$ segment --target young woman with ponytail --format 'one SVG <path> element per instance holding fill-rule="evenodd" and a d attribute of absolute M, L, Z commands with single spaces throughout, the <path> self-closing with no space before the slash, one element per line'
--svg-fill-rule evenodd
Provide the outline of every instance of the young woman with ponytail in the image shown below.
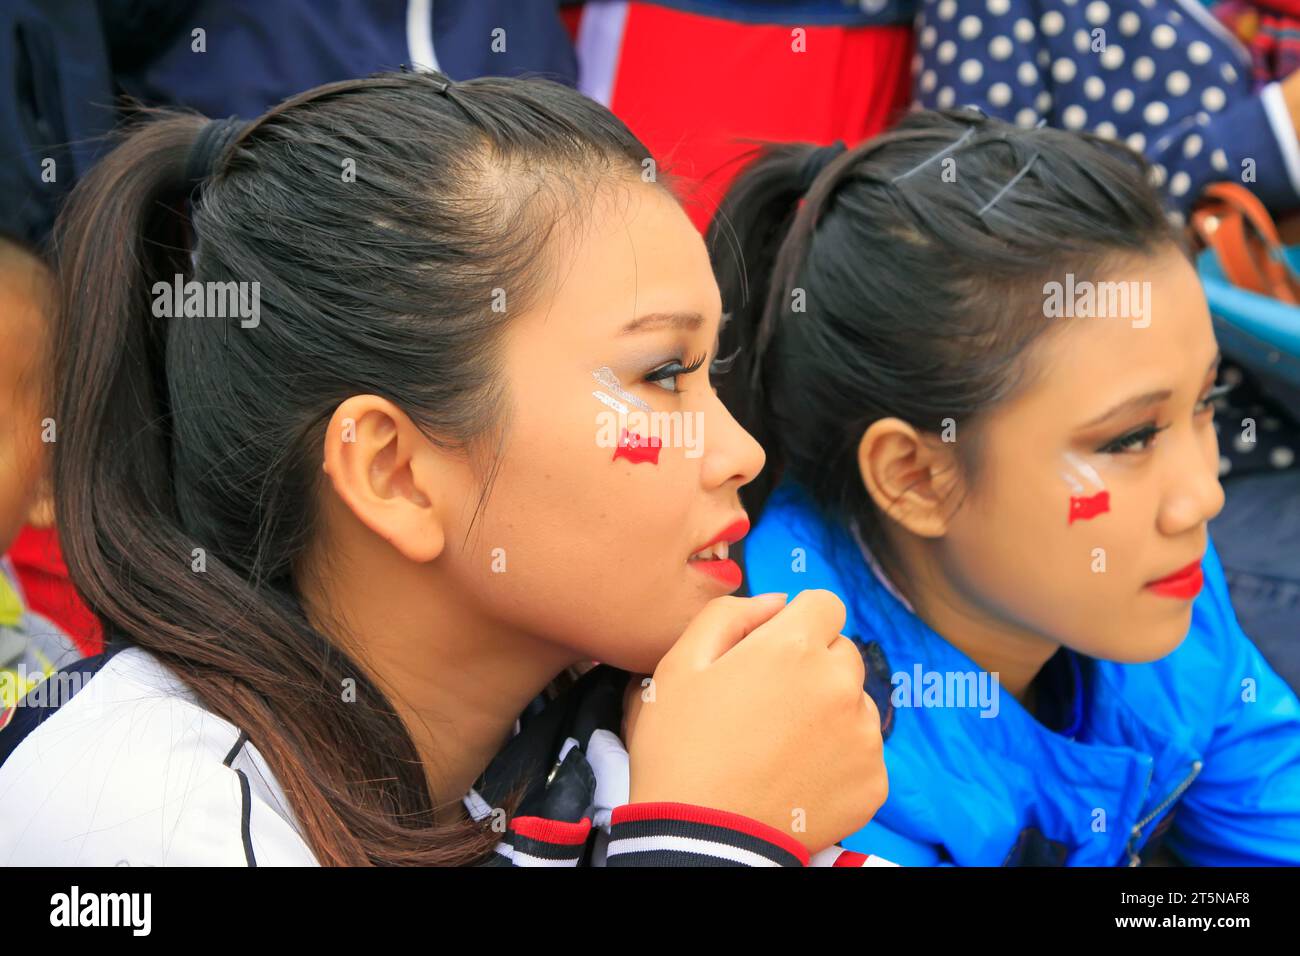
<path fill-rule="evenodd" d="M 722 407 L 708 381 L 721 314 L 706 249 L 638 142 L 608 111 L 557 83 L 486 78 L 453 85 L 439 74 L 398 73 L 318 87 L 245 124 L 168 113 L 142 123 L 76 187 L 56 237 L 63 297 L 57 326 L 55 494 L 70 576 L 105 626 L 109 654 L 71 670 L 75 694 L 24 709 L 0 738 L 0 862 L 104 864 L 789 864 L 855 861 L 833 845 L 866 822 L 886 794 L 878 720 L 857 648 L 840 634 L 844 607 L 825 592 L 738 598 L 724 550 L 747 530 L 737 491 L 762 468 L 763 452 Z M 707 428 L 702 448 L 599 439 L 599 413 L 633 407 L 699 417 Z"/>
<path fill-rule="evenodd" d="M 1300 703 L 1237 625 L 1206 524 L 1222 507 L 1213 401 L 1218 352 L 1206 300 L 1135 153 L 1100 138 L 1045 128 L 1021 130 L 972 110 L 912 113 L 894 129 L 853 149 L 771 146 L 736 180 L 707 237 L 728 313 L 722 352 L 739 350 L 723 399 L 768 453 L 768 469 L 742 496 L 758 521 L 744 548 L 749 587 L 759 590 L 829 589 L 847 602 L 846 632 L 862 647 L 882 724 L 892 792 L 879 813 L 844 845 L 917 865 L 1126 865 L 1157 859 L 1195 864 L 1300 864 Z"/>

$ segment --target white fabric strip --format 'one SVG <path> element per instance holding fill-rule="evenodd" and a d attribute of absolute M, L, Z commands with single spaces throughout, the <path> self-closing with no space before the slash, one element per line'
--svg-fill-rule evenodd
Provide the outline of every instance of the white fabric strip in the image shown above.
<path fill-rule="evenodd" d="M 707 840 L 689 837 L 664 835 L 647 837 L 623 838 L 610 841 L 607 858 L 622 854 L 647 851 L 666 850 L 695 853 L 730 860 L 750 866 L 779 866 L 776 862 L 760 854 L 747 850 Z"/>
<path fill-rule="evenodd" d="M 411 68 L 426 71 L 436 71 L 440 69 L 433 44 L 432 9 L 432 0 L 408 0 L 406 26 L 408 53 Z"/>
<path fill-rule="evenodd" d="M 1274 135 L 1279 145 L 1293 191 L 1300 195 L 1300 143 L 1278 82 L 1267 84 L 1259 94 Z"/>
<path fill-rule="evenodd" d="M 610 106 L 628 11 L 626 2 L 601 2 L 584 4 L 575 48 L 579 67 L 578 90 L 606 107 Z"/>

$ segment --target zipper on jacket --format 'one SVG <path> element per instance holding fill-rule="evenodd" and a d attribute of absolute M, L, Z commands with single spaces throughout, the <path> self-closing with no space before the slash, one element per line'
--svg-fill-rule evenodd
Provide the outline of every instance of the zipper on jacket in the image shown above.
<path fill-rule="evenodd" d="M 1126 849 L 1129 859 L 1128 866 L 1139 866 L 1141 857 L 1134 850 L 1134 842 L 1141 837 L 1143 828 L 1152 821 L 1160 816 L 1166 808 L 1179 798 L 1191 784 L 1203 767 L 1202 761 L 1196 759 L 1191 766 L 1191 773 L 1180 783 L 1178 787 L 1153 810 L 1133 826 L 1130 832 L 1130 836 Z M 1148 779 L 1148 786 L 1154 769 L 1153 767 Z"/>

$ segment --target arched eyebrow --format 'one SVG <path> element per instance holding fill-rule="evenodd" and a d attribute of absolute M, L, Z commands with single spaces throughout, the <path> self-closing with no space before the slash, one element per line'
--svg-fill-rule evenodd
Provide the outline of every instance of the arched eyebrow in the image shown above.
<path fill-rule="evenodd" d="M 651 313 L 634 319 L 629 322 L 620 330 L 619 335 L 625 335 L 657 330 L 663 328 L 681 329 L 691 331 L 697 330 L 704 322 L 703 316 L 694 312 L 671 312 L 669 313 Z"/>
<path fill-rule="evenodd" d="M 1168 389 L 1162 389 L 1149 392 L 1126 400 L 1114 406 L 1106 412 L 1079 427 L 1080 430 L 1091 428 L 1101 424 L 1111 419 L 1166 400 L 1172 396 L 1172 391 Z M 1222 353 L 1216 350 L 1215 356 L 1205 371 L 1207 376 L 1216 370 L 1222 359 Z"/>

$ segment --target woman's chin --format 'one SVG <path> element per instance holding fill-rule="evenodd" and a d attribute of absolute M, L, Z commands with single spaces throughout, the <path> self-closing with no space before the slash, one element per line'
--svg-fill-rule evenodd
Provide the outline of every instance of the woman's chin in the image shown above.
<path fill-rule="evenodd" d="M 1165 622 L 1147 629 L 1140 640 L 1135 642 L 1130 634 L 1115 643 L 1106 652 L 1091 655 L 1118 663 L 1135 664 L 1151 663 L 1163 659 L 1177 650 L 1185 639 L 1190 628 L 1190 607 L 1183 617 L 1181 624 Z"/>

